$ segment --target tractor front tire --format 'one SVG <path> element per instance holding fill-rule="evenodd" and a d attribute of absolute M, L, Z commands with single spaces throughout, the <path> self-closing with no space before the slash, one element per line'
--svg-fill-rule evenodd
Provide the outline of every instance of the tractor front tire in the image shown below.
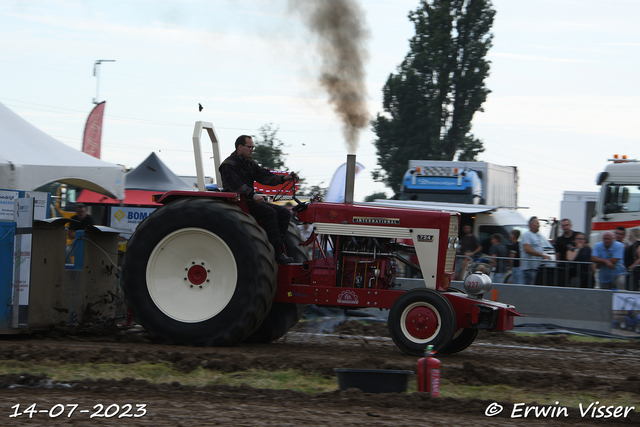
<path fill-rule="evenodd" d="M 125 256 L 122 283 L 126 303 L 134 315 L 134 319 L 152 335 L 171 343 L 193 345 L 229 346 L 241 342 L 257 328 L 270 310 L 276 287 L 276 267 L 273 250 L 265 234 L 252 217 L 230 203 L 204 198 L 190 198 L 175 201 L 156 210 L 139 225 L 129 242 Z"/>
<path fill-rule="evenodd" d="M 456 316 L 451 304 L 441 293 L 427 289 L 414 289 L 408 291 L 399 297 L 393 304 L 389 314 L 388 323 L 389 332 L 396 346 L 406 353 L 411 355 L 422 356 L 427 346 L 433 345 L 435 351 L 440 351 L 450 344 L 456 331 Z"/>
<path fill-rule="evenodd" d="M 307 305 L 301 304 L 274 302 L 270 311 L 257 330 L 244 341 L 248 343 L 267 343 L 278 339 L 285 335 L 300 319 L 306 306 Z M 293 258 L 295 263 L 301 263 L 310 259 L 306 247 L 297 245 L 303 241 L 299 230 L 295 224 L 290 223 L 284 239 L 284 243 L 287 255 Z"/>
<path fill-rule="evenodd" d="M 470 346 L 475 340 L 478 334 L 478 329 L 465 328 L 461 328 L 455 333 L 454 337 L 447 347 L 443 348 L 439 352 L 443 354 L 452 354 L 460 352 L 464 350 Z"/>

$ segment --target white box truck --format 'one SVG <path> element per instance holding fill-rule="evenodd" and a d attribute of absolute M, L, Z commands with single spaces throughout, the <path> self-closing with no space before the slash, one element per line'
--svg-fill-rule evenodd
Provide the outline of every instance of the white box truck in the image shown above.
<path fill-rule="evenodd" d="M 597 183 L 600 188 L 595 214 L 592 220 L 590 242 L 592 246 L 601 240 L 601 235 L 606 231 L 613 231 L 619 226 L 625 227 L 628 236 L 629 229 L 640 227 L 640 161 L 623 158 L 614 158 L 598 176 Z"/>

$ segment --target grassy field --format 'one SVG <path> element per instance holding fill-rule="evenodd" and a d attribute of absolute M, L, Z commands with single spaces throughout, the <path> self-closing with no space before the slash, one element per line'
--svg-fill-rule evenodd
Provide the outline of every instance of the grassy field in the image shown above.
<path fill-rule="evenodd" d="M 57 363 L 37 364 L 15 361 L 0 361 L 0 374 L 16 374 L 27 373 L 37 375 L 45 375 L 55 382 L 72 382 L 90 378 L 120 380 L 126 378 L 132 378 L 153 383 L 178 383 L 191 386 L 224 385 L 238 386 L 245 384 L 257 389 L 288 389 L 306 393 L 330 392 L 338 389 L 337 379 L 333 378 L 325 378 L 320 375 L 308 375 L 295 370 L 272 371 L 256 370 L 228 373 L 199 368 L 189 373 L 185 373 L 174 369 L 168 364 L 139 363 L 135 364 L 63 364 Z M 528 392 L 522 389 L 503 385 L 479 386 L 468 386 L 456 385 L 442 378 L 440 396 L 470 399 L 485 399 L 491 395 L 491 400 L 511 403 L 524 402 L 553 405 L 557 401 L 561 401 L 563 406 L 577 407 L 580 402 L 599 401 L 606 400 L 608 405 L 637 406 L 637 396 L 623 393 L 612 394 L 580 393 L 562 394 L 554 393 L 542 394 Z M 409 381 L 408 393 L 416 392 L 417 386 L 415 380 Z"/>

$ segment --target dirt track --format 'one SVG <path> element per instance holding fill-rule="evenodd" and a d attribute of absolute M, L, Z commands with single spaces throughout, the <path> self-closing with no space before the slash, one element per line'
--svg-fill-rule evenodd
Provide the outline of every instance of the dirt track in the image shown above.
<path fill-rule="evenodd" d="M 312 395 L 288 391 L 251 389 L 250 384 L 242 387 L 216 386 L 197 388 L 173 384 L 150 384 L 140 380 L 120 381 L 89 380 L 70 385 L 54 385 L 33 376 L 2 376 L 0 380 L 0 395 L 2 402 L 0 425 L 48 426 L 53 425 L 131 425 L 176 426 L 241 425 L 245 426 L 324 425 L 360 426 L 471 425 L 639 425 L 640 412 L 631 412 L 627 417 L 595 419 L 589 414 L 583 417 L 577 408 L 567 408 L 568 417 L 511 418 L 513 403 L 502 403 L 504 410 L 496 417 L 486 417 L 485 412 L 493 401 L 490 395 L 483 400 L 432 398 L 422 393 L 402 394 L 366 394 L 354 389 Z M 290 368 L 332 376 L 334 368 L 354 368 L 415 370 L 416 357 L 406 355 L 396 348 L 382 324 L 364 326 L 356 322 L 347 322 L 328 335 L 320 333 L 315 324 L 300 325 L 282 339 L 267 345 L 243 345 L 233 348 L 213 348 L 170 346 L 154 342 L 141 332 L 124 334 L 111 331 L 74 335 L 58 332 L 26 338 L 6 338 L 0 341 L 1 360 L 134 363 L 142 361 L 165 361 L 186 372 L 199 367 L 232 372 L 255 368 L 270 370 Z M 610 393 L 625 392 L 637 397 L 637 407 L 640 411 L 640 341 L 622 341 L 604 346 L 600 344 L 579 344 L 558 336 L 520 337 L 505 333 L 483 333 L 469 349 L 456 355 L 439 355 L 442 365 L 442 377 L 457 384 L 505 384 L 538 393 L 558 392 L 565 396 L 585 391 L 597 394 L 604 405 Z M 129 415 L 137 415 L 135 404 L 146 404 L 146 415 L 139 417 L 88 418 L 97 404 L 116 404 L 123 408 L 126 403 L 134 405 Z M 10 419 L 13 405 L 20 404 L 22 410 L 32 403 L 37 403 L 37 409 L 49 409 L 57 405 L 78 404 L 77 412 L 66 418 L 69 406 L 61 416 L 52 419 L 47 412 Z"/>

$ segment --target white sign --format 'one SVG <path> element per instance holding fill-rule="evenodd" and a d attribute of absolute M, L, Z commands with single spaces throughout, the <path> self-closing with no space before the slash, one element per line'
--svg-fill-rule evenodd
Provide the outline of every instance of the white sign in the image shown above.
<path fill-rule="evenodd" d="M 110 227 L 120 230 L 128 231 L 132 233 L 140 223 L 150 215 L 156 208 L 121 207 L 110 207 Z"/>
<path fill-rule="evenodd" d="M 46 192 L 25 191 L 25 197 L 34 199 L 34 220 L 44 220 L 50 217 L 49 216 L 50 194 Z"/>
<path fill-rule="evenodd" d="M 0 190 L 0 221 L 13 221 L 14 217 L 14 209 L 15 201 L 19 195 L 18 191 L 6 190 Z"/>
<path fill-rule="evenodd" d="M 46 192 L 4 190 L 0 190 L 0 221 L 13 221 L 14 217 L 14 205 L 16 200 L 20 197 L 32 198 L 35 200 L 34 205 L 34 219 L 39 220 L 45 220 L 49 217 L 50 194 Z"/>
<path fill-rule="evenodd" d="M 14 207 L 14 222 L 16 222 L 16 230 L 14 246 L 12 293 L 12 317 L 11 326 L 15 328 L 28 328 L 29 312 L 30 272 L 31 267 L 32 245 L 32 232 L 34 208 L 34 198 L 19 198 L 15 200 Z"/>

